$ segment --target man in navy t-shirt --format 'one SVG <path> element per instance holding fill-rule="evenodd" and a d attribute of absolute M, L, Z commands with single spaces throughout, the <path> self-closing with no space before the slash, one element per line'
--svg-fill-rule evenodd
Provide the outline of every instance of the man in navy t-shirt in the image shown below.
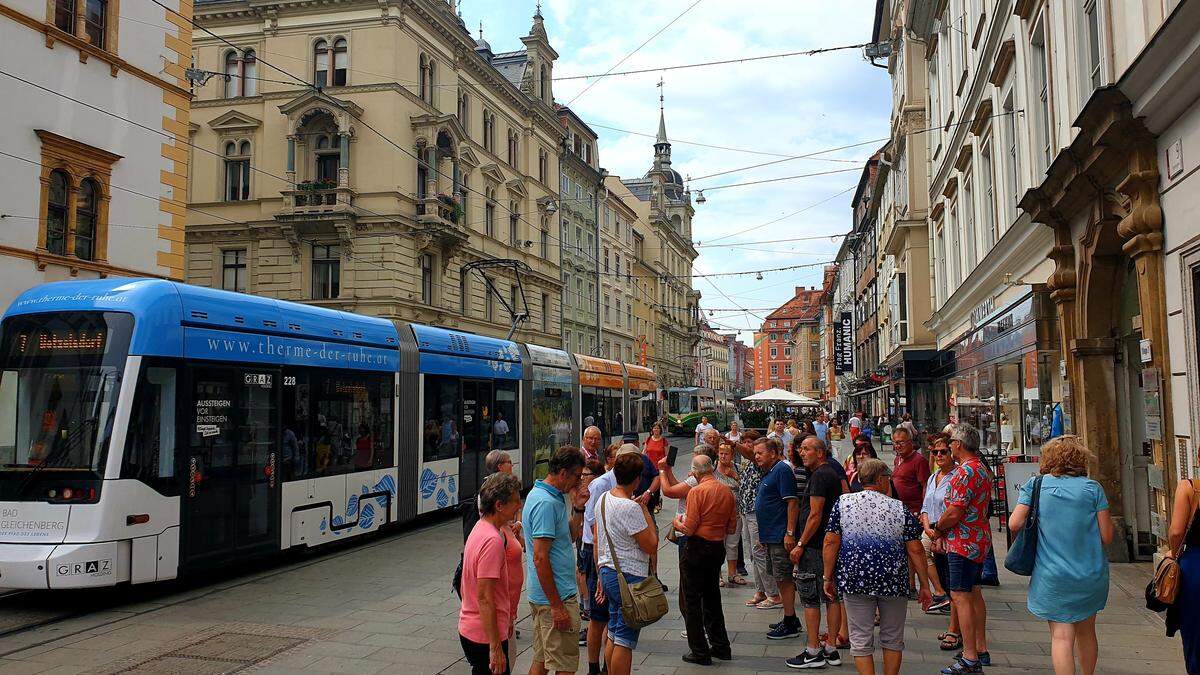
<path fill-rule="evenodd" d="M 755 462 L 765 473 L 759 487 L 755 505 L 755 511 L 759 529 L 759 544 L 767 548 L 767 572 L 778 582 L 784 609 L 784 619 L 768 633 L 767 638 L 780 639 L 799 636 L 800 622 L 795 612 L 795 595 L 792 575 L 793 565 L 789 556 L 790 551 L 796 544 L 796 526 L 799 512 L 794 475 L 788 465 L 782 462 L 782 445 L 774 437 L 756 440 L 754 447 Z"/>

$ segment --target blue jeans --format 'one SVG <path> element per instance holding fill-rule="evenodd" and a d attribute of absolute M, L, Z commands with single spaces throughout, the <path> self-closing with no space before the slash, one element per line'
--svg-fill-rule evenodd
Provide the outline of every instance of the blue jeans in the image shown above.
<path fill-rule="evenodd" d="M 607 601 L 609 611 L 608 626 L 608 635 L 615 645 L 627 648 L 631 650 L 635 649 L 639 638 L 640 629 L 632 629 L 625 624 L 622 610 L 620 589 L 617 574 L 614 570 L 608 567 L 600 567 L 600 579 Z M 625 573 L 625 577 L 627 584 L 632 584 L 642 581 L 646 577 Z"/>

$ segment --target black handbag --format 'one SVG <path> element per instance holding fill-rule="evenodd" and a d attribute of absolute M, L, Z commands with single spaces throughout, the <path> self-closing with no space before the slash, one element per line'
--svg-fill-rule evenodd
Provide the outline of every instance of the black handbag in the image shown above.
<path fill-rule="evenodd" d="M 1035 567 L 1038 543 L 1038 525 L 1040 494 L 1044 476 L 1040 475 L 1034 479 L 1033 492 L 1029 513 L 1024 526 L 1017 535 L 1005 558 L 1004 567 L 1015 574 L 1023 576 L 1031 576 Z"/>

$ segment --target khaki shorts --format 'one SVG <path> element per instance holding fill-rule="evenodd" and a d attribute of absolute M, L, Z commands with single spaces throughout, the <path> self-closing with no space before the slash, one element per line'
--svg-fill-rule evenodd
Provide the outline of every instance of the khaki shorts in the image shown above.
<path fill-rule="evenodd" d="M 921 536 L 921 540 L 925 554 L 926 564 L 931 567 L 934 566 L 934 557 L 932 547 L 934 542 L 923 532 Z"/>
<path fill-rule="evenodd" d="M 578 599 L 574 597 L 563 601 L 566 610 L 570 618 L 571 626 L 568 631 L 558 631 L 554 629 L 551 609 L 549 605 L 530 604 L 533 623 L 533 663 L 544 663 L 547 672 L 575 672 L 579 665 L 579 650 L 578 639 L 580 628 L 580 613 Z"/>

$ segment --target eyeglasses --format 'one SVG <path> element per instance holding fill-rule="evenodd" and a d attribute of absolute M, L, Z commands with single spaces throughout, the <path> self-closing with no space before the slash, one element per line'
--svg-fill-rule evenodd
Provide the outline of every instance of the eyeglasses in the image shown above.
<path fill-rule="evenodd" d="M 935 456 L 947 455 L 951 452 L 947 449 L 935 449 L 931 450 L 931 454 Z"/>
<path fill-rule="evenodd" d="M 581 478 L 592 477 L 595 475 L 593 472 L 588 471 L 581 473 Z"/>

